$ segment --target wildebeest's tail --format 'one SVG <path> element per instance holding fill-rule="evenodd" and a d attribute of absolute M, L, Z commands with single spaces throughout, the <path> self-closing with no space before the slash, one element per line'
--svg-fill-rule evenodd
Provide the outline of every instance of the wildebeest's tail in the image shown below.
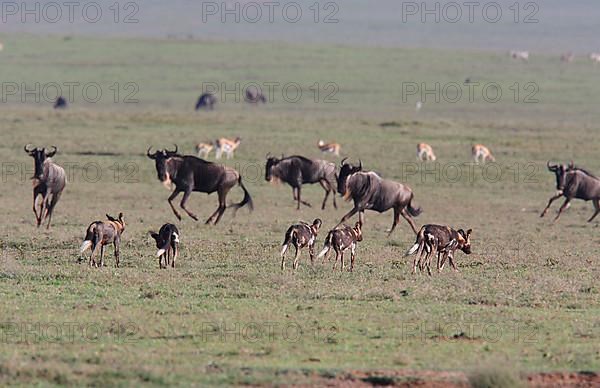
<path fill-rule="evenodd" d="M 409 213 L 412 217 L 416 217 L 420 215 L 422 212 L 422 208 L 420 207 L 413 207 L 412 202 L 413 197 L 411 197 L 411 199 L 408 204 L 407 209 Z"/>
<path fill-rule="evenodd" d="M 252 199 L 249 193 L 245 187 L 242 182 L 242 178 L 241 175 L 238 179 L 238 183 L 244 192 L 244 197 L 242 201 L 240 203 L 236 204 L 232 204 L 231 207 L 232 207 L 236 210 L 246 205 L 248 205 L 251 212 L 254 208 Z"/>
<path fill-rule="evenodd" d="M 96 231 L 97 225 L 96 221 L 88 226 L 84 240 L 80 247 L 80 254 L 82 254 L 88 249 L 91 247 L 96 236 Z"/>

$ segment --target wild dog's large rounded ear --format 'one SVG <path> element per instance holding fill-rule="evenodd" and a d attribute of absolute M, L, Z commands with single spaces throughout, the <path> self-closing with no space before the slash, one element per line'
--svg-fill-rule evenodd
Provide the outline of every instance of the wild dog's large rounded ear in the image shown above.
<path fill-rule="evenodd" d="M 148 232 L 151 237 L 156 240 L 159 238 L 159 234 L 153 231 L 150 231 Z"/>
<path fill-rule="evenodd" d="M 322 220 L 318 218 L 317 218 L 313 221 L 313 225 L 317 227 L 318 228 L 320 228 L 322 224 Z"/>
<path fill-rule="evenodd" d="M 116 221 L 116 219 L 108 214 L 105 214 L 108 220 L 111 221 Z"/>
<path fill-rule="evenodd" d="M 118 216 L 119 221 L 120 220 L 123 220 L 123 214 L 121 211 Z"/>
<path fill-rule="evenodd" d="M 467 234 L 468 236 L 471 235 L 472 231 L 472 229 L 468 229 Z"/>

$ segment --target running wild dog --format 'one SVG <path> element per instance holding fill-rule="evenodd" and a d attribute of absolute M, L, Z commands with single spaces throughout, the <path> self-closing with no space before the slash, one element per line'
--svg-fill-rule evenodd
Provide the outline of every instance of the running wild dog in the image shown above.
<path fill-rule="evenodd" d="M 423 226 L 417 234 L 417 238 L 413 246 L 406 252 L 405 256 L 416 254 L 413 264 L 412 274 L 416 274 L 417 266 L 421 272 L 426 265 L 429 274 L 431 277 L 431 256 L 437 254 L 437 269 L 439 274 L 443 268 L 447 259 L 454 270 L 458 272 L 458 270 L 454 263 L 454 253 L 458 248 L 467 254 L 471 254 L 471 245 L 470 238 L 472 231 L 470 228 L 466 233 L 461 228 L 457 231 L 447 226 L 429 224 Z"/>
<path fill-rule="evenodd" d="M 420 161 L 435 161 L 436 157 L 431 146 L 425 143 L 421 143 L 417 145 L 417 159 Z"/>
<path fill-rule="evenodd" d="M 336 252 L 336 256 L 333 268 L 334 271 L 339 257 L 341 261 L 340 269 L 342 272 L 345 268 L 344 261 L 344 252 L 350 249 L 351 257 L 351 261 L 350 272 L 352 272 L 355 258 L 357 243 L 363 240 L 361 228 L 362 226 L 361 222 L 357 222 L 353 228 L 345 225 L 339 228 L 331 230 L 328 234 L 326 238 L 323 250 L 319 253 L 318 258 L 323 258 L 323 263 L 332 249 Z"/>
<path fill-rule="evenodd" d="M 214 148 L 214 143 L 203 142 L 196 145 L 196 149 L 197 155 L 200 158 L 205 159 L 209 157 L 209 155 Z"/>
<path fill-rule="evenodd" d="M 220 159 L 223 153 L 226 153 L 227 159 L 231 159 L 234 155 L 234 151 L 238 148 L 242 140 L 239 136 L 234 139 L 220 138 L 215 141 L 216 151 L 216 159 Z"/>
<path fill-rule="evenodd" d="M 116 267 L 119 267 L 119 257 L 121 236 L 125 229 L 125 222 L 123 218 L 123 213 L 119 213 L 118 219 L 116 219 L 107 214 L 106 215 L 108 221 L 96 221 L 91 223 L 86 230 L 86 236 L 80 248 L 80 254 L 82 255 L 87 249 L 91 247 L 91 252 L 89 262 L 90 267 L 104 267 L 104 246 L 112 243 L 114 247 L 114 252 L 116 264 Z M 100 248 L 100 261 L 99 266 L 94 257 L 97 251 L 98 245 Z"/>
<path fill-rule="evenodd" d="M 330 153 L 334 155 L 339 157 L 340 153 L 341 145 L 337 143 L 325 143 L 322 139 L 318 141 L 317 145 L 319 149 L 322 153 Z"/>
<path fill-rule="evenodd" d="M 300 250 L 308 246 L 311 263 L 313 263 L 315 255 L 314 252 L 314 248 L 319 230 L 322 224 L 322 220 L 317 218 L 313 221 L 312 225 L 302 222 L 289 227 L 285 235 L 285 239 L 282 246 L 281 255 L 281 269 L 285 270 L 285 255 L 291 243 L 295 249 L 295 255 L 293 265 L 294 270 L 298 268 L 299 264 L 299 258 Z"/>
<path fill-rule="evenodd" d="M 158 233 L 151 231 L 149 232 L 151 237 L 155 240 L 157 249 L 158 247 L 157 256 L 159 259 L 159 269 L 167 268 L 170 264 L 172 268 L 174 268 L 176 259 L 179 251 L 179 232 L 177 227 L 173 224 L 167 223 L 161 227 Z"/>
<path fill-rule="evenodd" d="M 495 159 L 490 150 L 485 146 L 480 144 L 477 144 L 472 146 L 472 156 L 475 162 L 476 163 L 495 162 Z"/>
<path fill-rule="evenodd" d="M 32 177 L 33 183 L 33 209 L 36 219 L 38 228 L 44 220 L 48 218 L 47 229 L 49 229 L 54 208 L 59 200 L 66 184 L 66 175 L 64 169 L 53 162 L 51 158 L 56 154 L 57 149 L 54 145 L 52 151 L 48 152 L 43 148 L 37 148 L 29 149 L 27 144 L 23 150 L 34 158 L 34 176 Z M 41 199 L 38 206 L 38 199 L 41 195 Z"/>

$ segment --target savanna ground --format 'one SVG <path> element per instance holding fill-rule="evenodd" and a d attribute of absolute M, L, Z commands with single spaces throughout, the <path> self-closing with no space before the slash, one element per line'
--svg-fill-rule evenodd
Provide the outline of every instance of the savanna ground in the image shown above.
<path fill-rule="evenodd" d="M 566 67 L 553 57 L 535 59 L 527 64 L 511 61 L 502 54 L 424 50 L 356 48 L 249 43 L 178 42 L 140 39 L 41 38 L 7 35 L 1 58 L 4 83 L 95 82 L 103 87 L 103 98 L 96 104 L 85 103 L 79 94 L 68 111 L 53 112 L 48 103 L 23 102 L 11 95 L 1 107 L 2 156 L 0 294 L 1 327 L 0 382 L 22 384 L 242 384 L 415 383 L 467 385 L 467 375 L 480 382 L 491 376 L 509 382 L 521 373 L 598 371 L 600 364 L 598 223 L 585 223 L 593 211 L 591 203 L 574 202 L 556 226 L 539 214 L 554 191 L 554 177 L 544 169 L 547 160 L 574 161 L 592 171 L 600 171 L 597 100 L 600 89 L 600 68 L 582 60 Z M 305 187 L 303 197 L 314 205 L 296 212 L 289 187 L 264 182 L 264 157 L 267 152 L 320 157 L 315 144 L 320 138 L 342 142 L 342 153 L 389 178 L 407 182 L 415 191 L 415 202 L 425 210 L 416 223 L 441 223 L 473 230 L 473 255 L 456 254 L 460 273 L 447 270 L 432 277 L 411 275 L 411 261 L 402 255 L 415 239 L 404 220 L 390 239 L 385 235 L 393 214 L 368 213 L 354 273 L 331 271 L 331 263 L 310 265 L 304 252 L 299 270 L 281 272 L 278 254 L 286 227 L 297 220 L 324 219 L 320 240 L 351 206 L 338 198 L 339 209 L 318 210 L 323 193 L 319 186 Z M 149 231 L 175 219 L 166 201 L 168 194 L 156 178 L 153 162 L 145 157 L 147 147 L 169 147 L 176 142 L 185 153 L 193 153 L 193 144 L 220 136 L 242 136 L 243 143 L 230 165 L 239 168 L 254 199 L 255 211 L 227 212 L 218 227 L 210 227 L 186 217 L 179 223 L 183 249 L 175 270 L 159 270 Z M 24 143 L 60 147 L 55 161 L 73 171 L 50 230 L 35 228 L 31 205 L 32 160 L 22 150 Z M 250 82 L 297 82 L 305 89 L 302 100 L 292 105 L 276 95 L 273 103 L 257 107 L 223 100 L 215 112 L 192 112 L 203 82 Z M 402 82 L 460 83 L 467 77 L 480 82 L 498 82 L 505 96 L 497 103 L 488 103 L 479 94 L 472 103 L 427 102 L 419 115 L 414 112 L 415 95 L 402 102 Z M 109 248 L 105 268 L 95 271 L 78 262 L 78 248 L 89 222 L 123 211 L 127 224 L 122 246 L 121 268 L 116 269 Z M 498 163 L 488 168 L 469 165 L 471 143 L 490 145 Z M 113 103 L 109 85 L 133 82 L 139 86 L 136 104 Z M 338 84 L 337 103 L 314 103 L 309 87 L 316 82 Z M 216 196 L 194 193 L 188 206 L 204 221 L 216 208 Z M 434 146 L 439 165 L 415 165 L 415 145 L 422 140 Z M 537 103 L 525 104 L 523 89 L 517 104 L 509 87 L 516 82 L 538 84 Z M 229 201 L 241 199 L 241 190 L 234 187 Z M 96 181 L 98 165 L 103 175 Z"/>

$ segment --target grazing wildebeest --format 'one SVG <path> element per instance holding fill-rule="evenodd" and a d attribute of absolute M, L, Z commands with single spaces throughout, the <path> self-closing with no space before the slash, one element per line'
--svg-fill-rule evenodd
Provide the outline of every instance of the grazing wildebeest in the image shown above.
<path fill-rule="evenodd" d="M 406 252 L 405 256 L 416 254 L 413 265 L 412 273 L 415 274 L 418 267 L 421 272 L 426 265 L 429 275 L 431 275 L 431 256 L 437 253 L 437 269 L 440 273 L 447 259 L 454 270 L 459 272 L 454 262 L 454 253 L 458 248 L 467 254 L 471 254 L 471 245 L 470 238 L 472 231 L 470 228 L 466 233 L 462 228 L 457 231 L 447 226 L 429 224 L 423 226 L 418 233 L 414 245 Z"/>
<path fill-rule="evenodd" d="M 24 149 L 34 160 L 33 192 L 33 210 L 35 214 L 38 228 L 46 218 L 48 219 L 47 228 L 50 227 L 53 211 L 66 185 L 66 175 L 64 169 L 53 162 L 51 158 L 57 153 L 57 149 L 54 145 L 52 151 L 48 152 L 43 148 L 41 149 L 37 148 L 29 149 L 27 144 Z M 41 196 L 41 201 L 39 205 L 39 215 L 36 204 L 38 196 Z"/>
<path fill-rule="evenodd" d="M 297 202 L 297 209 L 300 209 L 300 203 L 310 207 L 311 205 L 301 199 L 301 185 L 308 184 L 320 183 L 323 188 L 326 192 L 322 205 L 322 209 L 324 209 L 329 195 L 333 193 L 333 207 L 337 208 L 335 196 L 335 164 L 324 160 L 313 160 L 300 156 L 283 157 L 279 159 L 266 154 L 265 180 L 270 182 L 274 179 L 288 183 L 293 189 L 293 197 Z"/>
<path fill-rule="evenodd" d="M 299 254 L 301 249 L 308 247 L 310 256 L 311 264 L 314 260 L 314 247 L 319 230 L 322 224 L 321 220 L 317 218 L 313 221 L 312 225 L 305 222 L 301 222 L 290 226 L 286 232 L 284 241 L 282 245 L 281 256 L 281 269 L 285 270 L 285 255 L 290 245 L 293 245 L 295 249 L 295 255 L 293 265 L 294 270 L 298 268 L 299 262 Z"/>
<path fill-rule="evenodd" d="M 172 268 L 174 268 L 176 259 L 178 255 L 180 239 L 179 238 L 180 235 L 177 227 L 173 224 L 167 223 L 161 227 L 158 233 L 151 231 L 149 232 L 151 237 L 155 240 L 157 249 L 158 247 L 157 256 L 159 259 L 159 268 L 167 268 L 170 264 Z"/>
<path fill-rule="evenodd" d="M 216 96 L 210 93 L 203 93 L 198 99 L 195 108 L 196 111 L 203 109 L 213 110 L 215 105 L 217 104 L 218 100 Z"/>
<path fill-rule="evenodd" d="M 116 267 L 119 267 L 119 260 L 121 236 L 125 229 L 125 222 L 123 218 L 123 213 L 120 213 L 117 219 L 106 214 L 108 221 L 96 221 L 91 223 L 86 230 L 86 235 L 80 249 L 81 256 L 87 249 L 91 247 L 91 252 L 89 262 L 89 266 L 102 267 L 104 264 L 104 246 L 112 243 L 114 247 L 114 252 L 116 264 Z M 99 266 L 94 257 L 98 245 L 100 248 L 100 261 Z"/>
<path fill-rule="evenodd" d="M 362 225 L 360 221 L 353 227 L 344 225 L 344 226 L 331 230 L 326 237 L 323 250 L 319 253 L 318 258 L 323 258 L 323 263 L 332 249 L 336 252 L 336 256 L 333 269 L 334 271 L 338 260 L 338 258 L 341 259 L 341 263 L 340 270 L 344 271 L 344 252 L 349 249 L 351 253 L 351 261 L 350 272 L 353 272 L 357 243 L 363 241 L 362 231 L 361 229 Z"/>
<path fill-rule="evenodd" d="M 419 143 L 417 146 L 417 159 L 420 161 L 434 161 L 436 160 L 436 156 L 433 151 L 433 149 L 429 144 L 425 143 Z"/>
<path fill-rule="evenodd" d="M 64 97 L 60 96 L 56 99 L 56 100 L 53 106 L 54 109 L 66 109 L 67 107 L 67 101 Z"/>
<path fill-rule="evenodd" d="M 166 187 L 170 187 L 171 183 L 175 184 L 175 189 L 168 199 L 169 204 L 177 218 L 181 221 L 181 217 L 175 208 L 172 202 L 180 193 L 184 193 L 180 206 L 190 217 L 197 221 L 198 219 L 185 205 L 191 193 L 195 191 L 209 194 L 217 192 L 219 203 L 217 210 L 207 219 L 206 224 L 213 222 L 216 226 L 227 207 L 226 197 L 231 188 L 238 184 L 244 192 L 244 198 L 240 203 L 229 205 L 236 210 L 246 205 L 252 210 L 253 206 L 252 198 L 243 184 L 241 176 L 235 169 L 210 162 L 189 155 L 183 156 L 177 153 L 178 149 L 175 144 L 175 151 L 159 150 L 152 154 L 150 152 L 151 146 L 147 151 L 147 156 L 154 160 L 158 178 Z"/>
<path fill-rule="evenodd" d="M 389 236 L 393 232 L 399 220 L 400 215 L 407 220 L 416 235 L 417 229 L 412 217 L 416 217 L 421 214 L 422 210 L 420 207 L 413 207 L 412 202 L 414 195 L 410 187 L 394 181 L 383 179 L 376 173 L 371 171 L 367 172 L 362 171 L 362 162 L 359 162 L 359 166 L 354 166 L 348 163 L 343 159 L 340 166 L 340 170 L 338 178 L 338 192 L 347 200 L 353 199 L 354 203 L 354 207 L 343 217 L 338 226 L 358 212 L 359 214 L 359 221 L 363 224 L 363 214 L 365 210 L 372 210 L 381 213 L 393 208 L 394 210 L 394 217 L 393 224 L 388 234 Z"/>
<path fill-rule="evenodd" d="M 260 89 L 253 87 L 251 87 L 246 89 L 245 96 L 245 101 L 249 103 L 256 104 L 260 103 L 261 102 L 264 104 L 268 103 L 266 98 Z"/>
<path fill-rule="evenodd" d="M 572 199 L 581 199 L 585 201 L 593 201 L 595 212 L 587 222 L 591 222 L 600 212 L 600 179 L 583 169 L 575 167 L 572 161 L 569 166 L 562 164 L 553 164 L 547 162 L 548 169 L 556 175 L 556 186 L 557 192 L 549 201 L 546 207 L 539 217 L 544 217 L 553 202 L 562 196 L 566 198 L 563 204 L 560 208 L 553 222 L 557 221 L 561 214 L 569 205 Z"/>

